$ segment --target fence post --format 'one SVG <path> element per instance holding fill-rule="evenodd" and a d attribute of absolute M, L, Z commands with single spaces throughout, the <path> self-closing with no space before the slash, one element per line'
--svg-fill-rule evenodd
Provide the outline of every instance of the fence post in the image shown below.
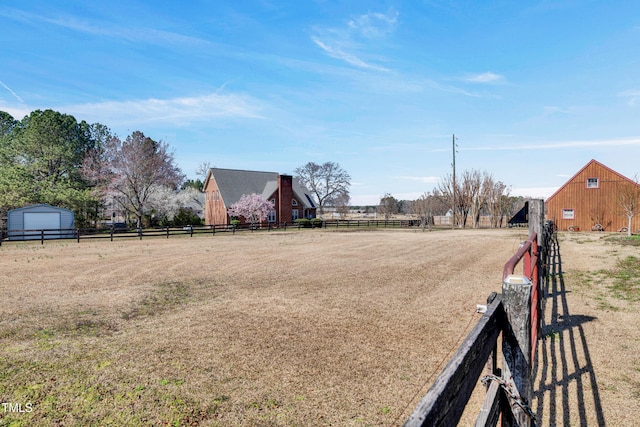
<path fill-rule="evenodd" d="M 510 410 L 503 413 L 503 425 L 510 426 L 534 426 L 535 424 L 529 413 L 524 408 L 530 408 L 532 401 L 533 392 L 531 378 L 531 300 L 532 286 L 530 281 L 525 276 L 509 275 L 504 280 L 502 286 L 502 298 L 507 320 L 504 326 L 502 347 L 503 359 L 502 369 L 503 378 L 517 398 L 508 397 Z"/>
<path fill-rule="evenodd" d="M 497 366 L 498 346 L 497 340 L 487 360 L 485 367 L 485 371 L 486 375 L 494 375 L 499 376 L 501 375 L 500 371 Z M 496 292 L 492 292 L 487 298 L 486 302 L 487 306 L 491 305 L 498 295 Z M 487 385 L 487 389 L 490 387 Z"/>
<path fill-rule="evenodd" d="M 2 242 L 4 238 L 4 231 L 2 230 L 0 230 L 0 247 L 2 244 Z"/>
<path fill-rule="evenodd" d="M 76 230 L 77 243 L 80 243 L 80 230 L 78 227 Z"/>
<path fill-rule="evenodd" d="M 542 308 L 542 302 L 545 296 L 543 285 L 544 277 L 540 277 L 543 270 L 543 263 L 545 262 L 540 255 L 541 248 L 546 255 L 544 236 L 544 199 L 534 199 L 529 201 L 528 215 L 529 231 L 530 237 L 534 231 L 537 235 L 536 245 L 532 246 L 532 253 L 536 258 L 536 265 L 530 265 L 532 273 L 532 280 L 535 287 L 535 293 L 536 301 L 534 301 L 536 314 L 536 330 L 532 345 L 532 353 L 537 348 L 536 341 L 541 335 L 543 317 Z M 534 361 L 532 355 L 532 366 Z"/>
<path fill-rule="evenodd" d="M 529 235 L 531 236 L 534 232 L 537 233 L 538 239 L 538 245 L 540 246 L 542 242 L 544 219 L 544 199 L 533 199 L 528 201 L 528 213 Z"/>
<path fill-rule="evenodd" d="M 45 229 L 41 230 L 41 245 L 45 244 L 44 243 L 44 230 Z"/>

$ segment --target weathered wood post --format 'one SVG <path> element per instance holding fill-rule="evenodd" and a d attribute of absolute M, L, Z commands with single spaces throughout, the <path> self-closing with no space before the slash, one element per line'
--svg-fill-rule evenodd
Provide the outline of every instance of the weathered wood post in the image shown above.
<path fill-rule="evenodd" d="M 537 233 L 539 247 L 542 243 L 542 240 L 544 220 L 544 199 L 533 199 L 528 201 L 528 213 L 529 235 L 531 236 L 533 232 Z"/>
<path fill-rule="evenodd" d="M 535 313 L 535 329 L 532 335 L 532 366 L 534 365 L 535 359 L 536 343 L 541 334 L 543 317 L 542 304 L 544 297 L 544 283 L 545 277 L 539 277 L 544 274 L 543 258 L 540 252 L 543 249 L 545 256 L 544 243 L 544 215 L 544 199 L 534 199 L 529 201 L 528 224 L 529 222 L 529 235 L 532 236 L 534 232 L 537 234 L 537 245 L 534 249 L 536 260 L 536 265 L 532 266 L 532 280 L 533 284 L 536 288 L 534 293 L 537 299 L 533 301 Z"/>
<path fill-rule="evenodd" d="M 534 420 L 531 416 L 531 408 L 533 393 L 531 378 L 531 298 L 532 286 L 530 281 L 523 276 L 509 275 L 504 280 L 502 286 L 502 299 L 507 320 L 504 326 L 502 347 L 503 359 L 502 368 L 503 378 L 507 387 L 515 397 L 508 396 L 511 415 L 508 409 L 503 412 L 503 426 L 535 426 Z"/>
<path fill-rule="evenodd" d="M 490 354 L 485 365 L 485 375 L 494 375 L 500 377 L 501 373 L 497 366 L 498 347 L 497 340 Z M 487 298 L 486 302 L 487 306 L 491 305 L 498 295 L 496 292 L 492 292 Z M 488 383 L 486 387 L 488 389 L 490 385 Z"/>

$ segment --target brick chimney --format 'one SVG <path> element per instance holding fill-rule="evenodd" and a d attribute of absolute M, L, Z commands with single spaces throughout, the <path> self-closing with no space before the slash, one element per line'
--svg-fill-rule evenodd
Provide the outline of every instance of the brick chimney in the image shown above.
<path fill-rule="evenodd" d="M 278 190 L 279 198 L 278 202 L 279 208 L 278 217 L 278 221 L 283 222 L 291 223 L 292 219 L 292 200 L 293 196 L 292 181 L 292 175 L 278 175 Z"/>

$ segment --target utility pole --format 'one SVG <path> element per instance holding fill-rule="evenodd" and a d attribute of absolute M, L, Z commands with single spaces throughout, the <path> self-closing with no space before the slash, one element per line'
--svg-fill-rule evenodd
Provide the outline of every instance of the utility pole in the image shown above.
<path fill-rule="evenodd" d="M 452 144 L 453 160 L 452 164 L 453 172 L 453 192 L 452 215 L 452 229 L 455 228 L 456 220 L 456 195 L 457 191 L 456 178 L 456 166 L 455 162 L 456 152 L 455 134 L 453 134 L 452 139 Z"/>

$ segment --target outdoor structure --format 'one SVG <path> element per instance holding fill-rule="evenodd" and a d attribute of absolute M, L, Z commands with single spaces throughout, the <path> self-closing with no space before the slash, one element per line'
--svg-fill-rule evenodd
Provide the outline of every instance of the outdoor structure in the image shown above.
<path fill-rule="evenodd" d="M 46 239 L 66 238 L 74 236 L 74 215 L 73 211 L 67 209 L 44 204 L 39 204 L 11 210 L 8 212 L 7 227 L 7 232 L 9 240 L 21 240 Z"/>
<path fill-rule="evenodd" d="M 290 175 L 284 175 L 274 172 L 267 172 L 212 168 L 208 172 L 204 185 L 205 201 L 205 225 L 212 225 L 229 224 L 230 220 L 226 210 L 244 195 L 255 194 L 261 195 L 264 199 L 273 202 L 274 208 L 268 219 L 269 223 L 291 222 L 299 218 L 314 218 L 316 214 L 316 207 L 307 189 Z"/>
<path fill-rule="evenodd" d="M 636 182 L 618 173 L 595 160 L 592 160 L 587 164 L 546 200 L 546 219 L 554 221 L 559 230 L 584 231 L 625 231 L 628 226 L 628 219 L 621 204 L 621 199 L 631 191 L 639 191 L 640 187 Z M 640 229 L 640 215 L 635 215 L 632 222 L 632 231 Z"/>
<path fill-rule="evenodd" d="M 517 212 L 508 222 L 509 227 L 515 227 L 528 225 L 528 217 L 529 205 L 528 201 L 525 201 L 524 207 Z"/>

